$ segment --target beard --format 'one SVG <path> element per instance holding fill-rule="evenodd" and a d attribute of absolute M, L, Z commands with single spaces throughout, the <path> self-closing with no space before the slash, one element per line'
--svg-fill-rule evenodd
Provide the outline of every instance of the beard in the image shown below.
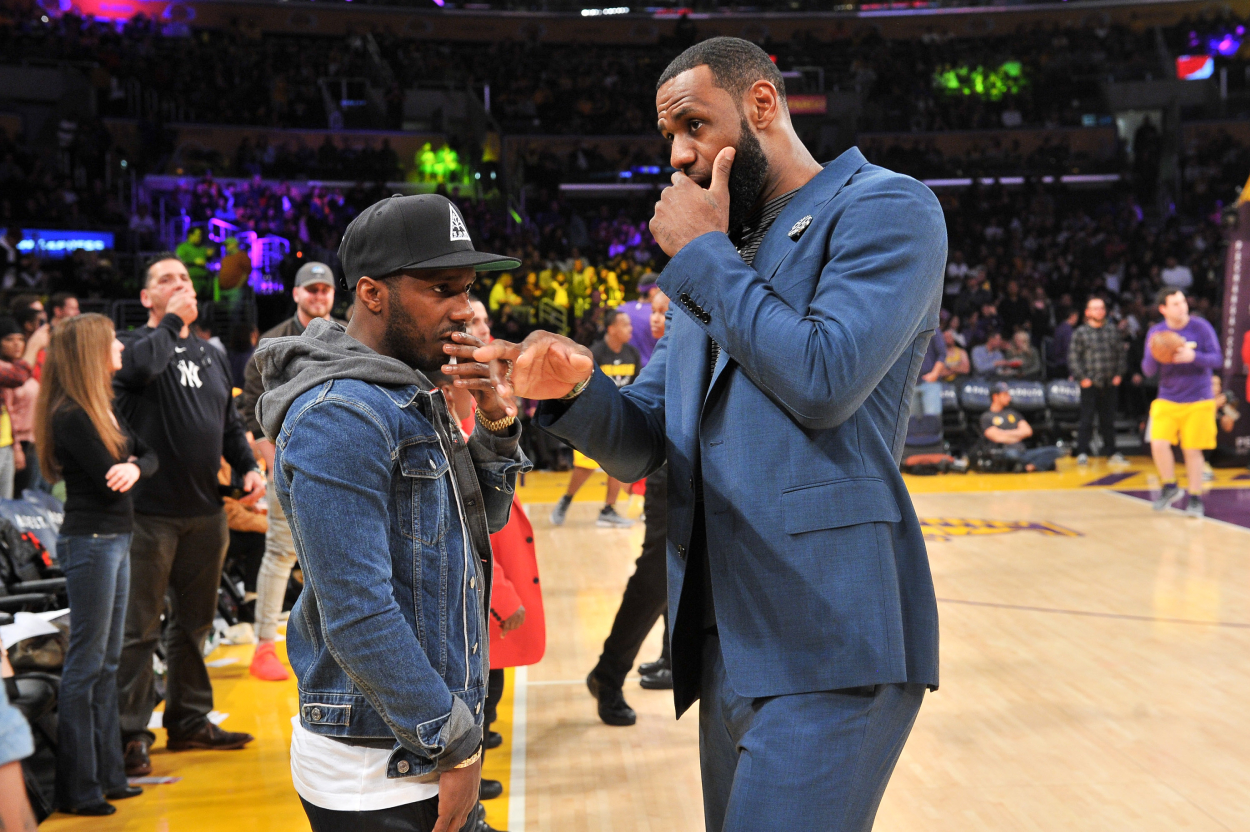
<path fill-rule="evenodd" d="M 453 324 L 432 336 L 428 335 L 400 303 L 392 302 L 388 307 L 383 340 L 388 352 L 409 366 L 422 372 L 436 385 L 448 380 L 439 369 L 449 361 L 449 356 L 442 352 L 443 341 L 452 333 L 466 331 L 465 324 Z"/>
<path fill-rule="evenodd" d="M 730 235 L 736 235 L 750 215 L 763 189 L 769 168 L 768 161 L 757 138 L 743 117 L 740 127 L 740 133 L 728 185 L 730 197 L 728 228 Z"/>

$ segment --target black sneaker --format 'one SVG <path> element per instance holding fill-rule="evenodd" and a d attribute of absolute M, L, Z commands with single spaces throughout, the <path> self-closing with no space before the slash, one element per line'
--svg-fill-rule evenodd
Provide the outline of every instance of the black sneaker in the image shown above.
<path fill-rule="evenodd" d="M 652 690 L 669 690 L 673 689 L 673 678 L 671 669 L 666 668 L 651 674 L 643 675 L 640 681 L 640 686 L 645 689 Z"/>
<path fill-rule="evenodd" d="M 487 730 L 484 741 L 484 747 L 489 750 L 497 748 L 503 744 L 503 736 L 498 732 Z"/>
<path fill-rule="evenodd" d="M 621 688 L 612 688 L 602 685 L 592 672 L 587 678 L 587 686 L 591 694 L 598 702 L 598 715 L 605 724 L 615 726 L 631 726 L 636 724 L 636 712 L 626 703 Z"/>
<path fill-rule="evenodd" d="M 492 779 L 484 778 L 480 781 L 479 800 L 491 800 L 500 797 L 503 793 L 503 786 L 501 781 Z"/>
<path fill-rule="evenodd" d="M 659 660 L 642 664 L 638 668 L 638 672 L 644 676 L 652 675 L 663 670 L 671 670 L 671 664 L 668 659 L 662 658 Z"/>
<path fill-rule="evenodd" d="M 1187 500 L 1186 513 L 1191 517 L 1197 519 L 1203 518 L 1205 514 L 1203 501 L 1200 495 L 1190 494 Z"/>
<path fill-rule="evenodd" d="M 1152 506 L 1155 511 L 1164 511 L 1173 503 L 1180 494 L 1179 486 L 1175 483 L 1170 483 L 1164 485 L 1158 498 L 1155 499 Z"/>

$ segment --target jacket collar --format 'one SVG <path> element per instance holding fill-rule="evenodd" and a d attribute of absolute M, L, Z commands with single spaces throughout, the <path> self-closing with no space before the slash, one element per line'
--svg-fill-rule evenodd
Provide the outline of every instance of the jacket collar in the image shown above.
<path fill-rule="evenodd" d="M 755 268 L 766 280 L 770 280 L 788 254 L 794 249 L 794 245 L 786 245 L 789 241 L 788 233 L 795 223 L 805 217 L 815 213 L 820 203 L 831 199 L 867 161 L 857 147 L 851 147 L 833 161 L 825 164 L 824 169 L 804 185 L 778 216 L 769 230 L 755 258 Z"/>

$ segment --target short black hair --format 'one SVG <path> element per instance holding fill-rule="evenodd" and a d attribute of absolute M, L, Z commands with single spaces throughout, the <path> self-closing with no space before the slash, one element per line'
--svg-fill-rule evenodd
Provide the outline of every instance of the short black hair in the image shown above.
<path fill-rule="evenodd" d="M 9 304 L 9 310 L 12 317 L 17 318 L 24 311 L 28 309 L 40 300 L 38 295 L 30 293 L 21 293 L 12 297 Z"/>
<path fill-rule="evenodd" d="M 630 318 L 629 313 L 623 310 L 618 309 L 609 312 L 605 327 L 609 327 L 615 324 L 621 316 L 625 316 L 626 318 Z"/>
<path fill-rule="evenodd" d="M 146 287 L 150 279 L 152 267 L 158 263 L 168 260 L 179 260 L 178 256 L 173 251 L 162 251 L 154 254 L 145 259 L 143 266 L 144 272 L 144 287 Z"/>
<path fill-rule="evenodd" d="M 717 86 L 729 92 L 739 103 L 749 88 L 759 80 L 768 81 L 776 87 L 782 105 L 786 105 L 786 95 L 784 82 L 780 72 L 767 53 L 757 45 L 743 39 L 723 36 L 708 39 L 689 47 L 670 63 L 657 82 L 657 90 L 681 73 L 705 65 L 709 67 Z"/>
<path fill-rule="evenodd" d="M 1155 306 L 1162 306 L 1166 304 L 1168 298 L 1177 293 L 1184 295 L 1186 294 L 1183 289 L 1171 286 L 1165 286 L 1158 290 L 1155 296 Z"/>
<path fill-rule="evenodd" d="M 72 292 L 64 291 L 52 295 L 49 302 L 50 308 L 54 310 L 62 309 L 69 300 L 73 299 L 77 300 L 77 295 Z"/>
<path fill-rule="evenodd" d="M 24 326 L 29 323 L 36 323 L 39 317 L 45 314 L 43 310 L 37 309 L 30 304 L 22 308 L 13 310 L 12 316 L 20 326 Z"/>

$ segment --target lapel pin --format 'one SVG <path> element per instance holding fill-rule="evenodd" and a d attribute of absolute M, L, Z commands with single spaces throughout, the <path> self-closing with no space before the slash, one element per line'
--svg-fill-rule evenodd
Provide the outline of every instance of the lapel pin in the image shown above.
<path fill-rule="evenodd" d="M 788 235 L 792 240 L 797 241 L 812 222 L 813 216 L 807 215 L 795 223 L 788 233 Z"/>

